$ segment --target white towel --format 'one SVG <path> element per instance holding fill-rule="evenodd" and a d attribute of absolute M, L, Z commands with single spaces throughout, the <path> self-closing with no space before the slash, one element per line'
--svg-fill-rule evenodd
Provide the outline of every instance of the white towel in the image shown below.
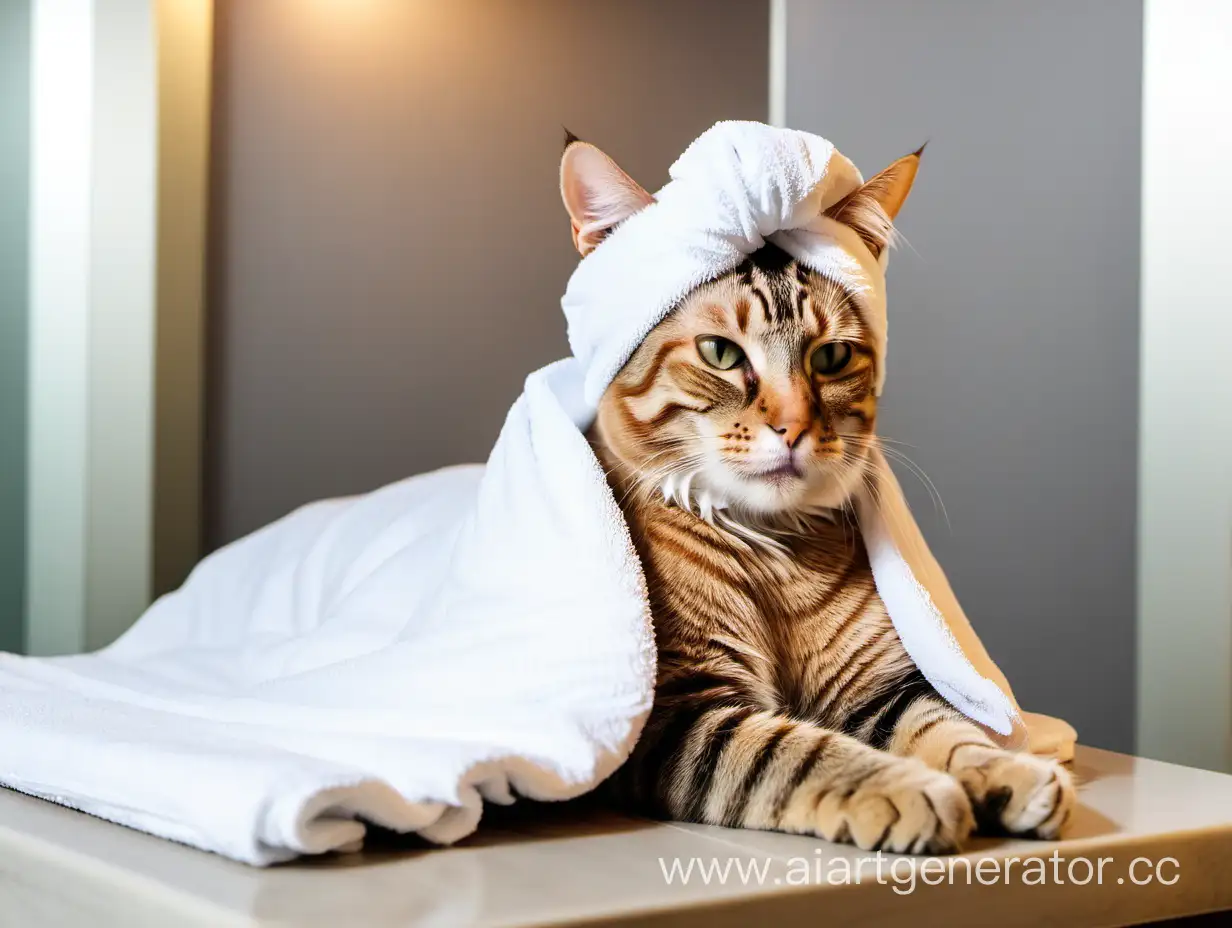
<path fill-rule="evenodd" d="M 397 483 L 362 497 L 313 504 L 217 552 L 199 565 L 182 589 L 159 600 L 120 641 L 96 654 L 49 659 L 0 656 L 0 783 L 125 824 L 257 865 L 353 845 L 363 837 L 362 819 L 448 843 L 475 829 L 484 799 L 508 803 L 514 794 L 557 800 L 585 792 L 611 773 L 630 751 L 652 702 L 655 655 L 642 573 L 618 507 L 579 427 L 580 368 L 571 358 L 532 374 L 507 420 L 487 466 L 454 467 Z"/>
<path fill-rule="evenodd" d="M 483 800 L 562 799 L 591 789 L 628 757 L 653 699 L 655 655 L 644 578 L 619 509 L 583 434 L 606 385 L 641 339 L 691 286 L 731 268 L 768 239 L 858 291 L 870 324 L 884 343 L 884 275 L 853 233 L 817 215 L 860 182 L 854 167 L 821 138 L 754 124 L 721 123 L 699 138 L 678 161 L 656 203 L 624 224 L 578 266 L 563 301 L 574 355 L 529 376 L 485 467 L 465 466 L 412 478 L 361 497 L 312 504 L 206 558 L 180 590 L 158 601 L 118 643 L 95 654 L 52 659 L 0 656 L 0 783 L 144 830 L 258 865 L 358 844 L 365 820 L 446 843 L 475 829 Z M 922 539 L 886 463 L 876 459 L 882 506 L 862 498 L 858 510 L 879 587 L 907 649 L 944 696 L 1009 743 L 1022 744 L 1023 727 L 1007 685 L 979 644 Z"/>

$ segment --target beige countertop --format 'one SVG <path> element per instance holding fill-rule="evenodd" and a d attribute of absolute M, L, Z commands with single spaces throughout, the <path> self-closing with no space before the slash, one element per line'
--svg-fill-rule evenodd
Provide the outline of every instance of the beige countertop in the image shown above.
<path fill-rule="evenodd" d="M 490 815 L 478 835 L 455 847 L 439 850 L 398 836 L 377 836 L 367 851 L 259 870 L 138 833 L 23 795 L 0 789 L 0 926 L 263 926 L 556 925 L 590 923 L 686 925 L 801 924 L 879 925 L 901 917 L 918 926 L 1117 925 L 1232 908 L 1232 777 L 1081 747 L 1075 762 L 1081 805 L 1063 842 L 979 840 L 961 857 L 936 859 L 882 857 L 880 870 L 873 854 L 804 837 L 645 821 L 593 810 L 554 806 L 524 806 Z"/>

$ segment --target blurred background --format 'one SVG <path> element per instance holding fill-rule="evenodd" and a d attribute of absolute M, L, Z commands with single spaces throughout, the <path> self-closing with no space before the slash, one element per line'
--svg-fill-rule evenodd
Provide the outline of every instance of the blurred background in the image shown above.
<path fill-rule="evenodd" d="M 1232 84 L 1232 6 L 1212 0 L 611 0 L 5 0 L 0 5 L 0 649 L 59 654 L 107 644 L 208 552 L 313 499 L 365 491 L 426 468 L 484 458 L 525 374 L 567 352 L 558 300 L 575 260 L 556 183 L 564 126 L 601 147 L 651 190 L 687 143 L 718 119 L 761 119 L 825 135 L 870 175 L 927 140 L 922 172 L 899 224 L 907 243 L 890 260 L 890 370 L 880 426 L 927 474 L 944 505 L 910 472 L 900 474 L 924 530 L 973 622 L 1026 708 L 1067 717 L 1087 744 L 1232 770 L 1232 389 L 1230 272 L 1215 222 L 1232 204 L 1227 93 Z"/>

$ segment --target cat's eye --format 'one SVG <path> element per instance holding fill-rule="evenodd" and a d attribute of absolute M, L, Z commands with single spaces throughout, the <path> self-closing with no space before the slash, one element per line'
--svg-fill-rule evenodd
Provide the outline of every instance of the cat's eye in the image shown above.
<path fill-rule="evenodd" d="M 824 343 L 813 352 L 810 361 L 810 366 L 813 374 L 821 376 L 835 376 L 845 369 L 852 359 L 852 349 L 849 343 L 837 341 Z"/>
<path fill-rule="evenodd" d="M 745 355 L 742 349 L 733 342 L 720 336 L 700 336 L 696 341 L 696 346 L 701 357 L 709 366 L 725 371 L 734 368 L 745 360 Z"/>

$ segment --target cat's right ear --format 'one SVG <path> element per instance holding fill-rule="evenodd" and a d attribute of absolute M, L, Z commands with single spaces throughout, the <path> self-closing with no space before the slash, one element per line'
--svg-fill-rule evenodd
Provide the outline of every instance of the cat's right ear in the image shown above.
<path fill-rule="evenodd" d="M 562 199 L 570 217 L 574 245 L 583 257 L 592 252 L 615 226 L 654 201 L 653 197 L 634 181 L 609 157 L 597 148 L 568 133 L 560 169 L 560 180 Z"/>
<path fill-rule="evenodd" d="M 893 223 L 909 194 L 916 177 L 925 146 L 899 159 L 844 198 L 825 214 L 852 228 L 865 243 L 876 259 L 889 245 L 894 237 Z"/>

